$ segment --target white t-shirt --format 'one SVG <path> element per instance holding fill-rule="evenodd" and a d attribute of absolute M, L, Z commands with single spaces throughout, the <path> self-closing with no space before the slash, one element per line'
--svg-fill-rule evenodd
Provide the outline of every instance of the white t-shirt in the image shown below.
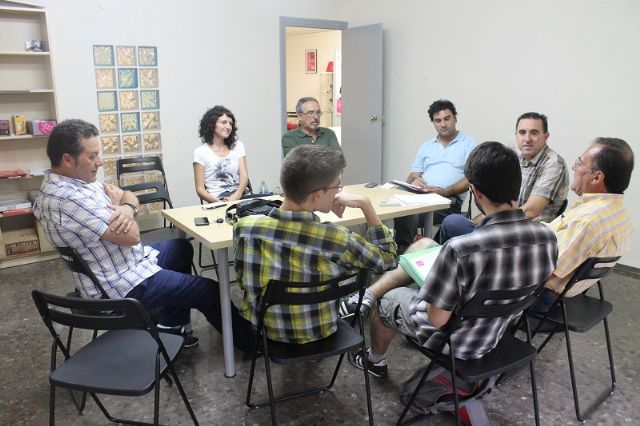
<path fill-rule="evenodd" d="M 203 166 L 204 170 L 204 180 L 206 191 L 217 197 L 222 193 L 227 191 L 234 192 L 238 189 L 240 181 L 240 174 L 239 163 L 241 158 L 246 156 L 244 144 L 237 140 L 235 146 L 226 157 L 220 157 L 213 152 L 208 144 L 204 143 L 194 151 L 194 162 Z"/>

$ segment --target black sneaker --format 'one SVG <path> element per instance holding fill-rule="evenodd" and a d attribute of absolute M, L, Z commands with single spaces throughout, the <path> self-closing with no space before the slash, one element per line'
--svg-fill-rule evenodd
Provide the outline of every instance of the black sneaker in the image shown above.
<path fill-rule="evenodd" d="M 388 372 L 387 361 L 388 360 L 384 359 L 375 364 L 370 361 L 368 361 L 367 367 L 368 373 L 376 377 L 382 378 L 386 377 Z M 351 364 L 356 367 L 360 369 L 364 370 L 363 360 L 360 351 L 356 352 L 350 352 L 348 355 L 348 359 Z"/>
<path fill-rule="evenodd" d="M 199 343 L 199 339 L 193 335 L 192 331 L 186 332 L 185 331 L 183 326 L 171 327 L 166 327 L 159 325 L 157 327 L 159 331 L 184 336 L 183 348 L 191 348 L 197 346 Z"/>
<path fill-rule="evenodd" d="M 342 298 L 339 304 L 339 315 L 342 317 L 346 317 L 354 314 L 356 310 L 359 296 L 358 294 L 353 294 L 353 295 Z M 360 312 L 363 317 L 368 317 L 371 311 L 371 306 L 373 301 L 373 297 L 367 297 L 367 292 L 363 297 L 360 309 Z"/>

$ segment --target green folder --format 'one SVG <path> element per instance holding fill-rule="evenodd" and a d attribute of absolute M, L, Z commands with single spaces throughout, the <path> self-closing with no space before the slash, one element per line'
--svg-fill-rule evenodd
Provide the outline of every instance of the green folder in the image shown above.
<path fill-rule="evenodd" d="M 438 245 L 422 250 L 404 254 L 399 257 L 399 266 L 417 283 L 419 287 L 423 286 L 426 278 L 432 267 L 442 247 L 443 246 Z"/>

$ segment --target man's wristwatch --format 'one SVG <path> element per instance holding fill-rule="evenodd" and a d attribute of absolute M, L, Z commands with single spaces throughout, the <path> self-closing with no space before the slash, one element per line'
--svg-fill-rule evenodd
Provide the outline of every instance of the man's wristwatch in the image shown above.
<path fill-rule="evenodd" d="M 138 214 L 138 209 L 135 205 L 131 203 L 126 202 L 121 204 L 121 205 L 125 205 L 130 207 L 131 208 L 133 212 L 133 216 L 136 217 Z"/>

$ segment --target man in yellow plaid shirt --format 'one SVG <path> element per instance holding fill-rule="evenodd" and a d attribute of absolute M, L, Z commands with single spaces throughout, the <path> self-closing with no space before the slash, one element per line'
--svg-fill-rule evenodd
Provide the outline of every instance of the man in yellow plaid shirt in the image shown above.
<path fill-rule="evenodd" d="M 293 149 L 284 159 L 281 170 L 280 183 L 285 194 L 282 207 L 273 209 L 267 216 L 257 215 L 239 219 L 234 228 L 235 254 L 235 270 L 244 295 L 240 310 L 243 317 L 257 325 L 256 311 L 259 299 L 271 279 L 302 282 L 324 281 L 363 269 L 381 272 L 396 267 L 396 247 L 392 232 L 380 221 L 368 197 L 342 192 L 341 174 L 346 165 L 343 152 L 316 145 L 302 145 Z M 273 306 L 265 317 L 265 329 L 269 339 L 292 343 L 306 343 L 327 337 L 336 331 L 338 314 L 336 303 L 329 302 L 310 306 Z M 345 208 L 360 208 L 368 224 L 364 235 L 357 234 L 340 225 L 321 222 L 315 211 L 327 213 L 332 211 L 341 218 Z"/>

